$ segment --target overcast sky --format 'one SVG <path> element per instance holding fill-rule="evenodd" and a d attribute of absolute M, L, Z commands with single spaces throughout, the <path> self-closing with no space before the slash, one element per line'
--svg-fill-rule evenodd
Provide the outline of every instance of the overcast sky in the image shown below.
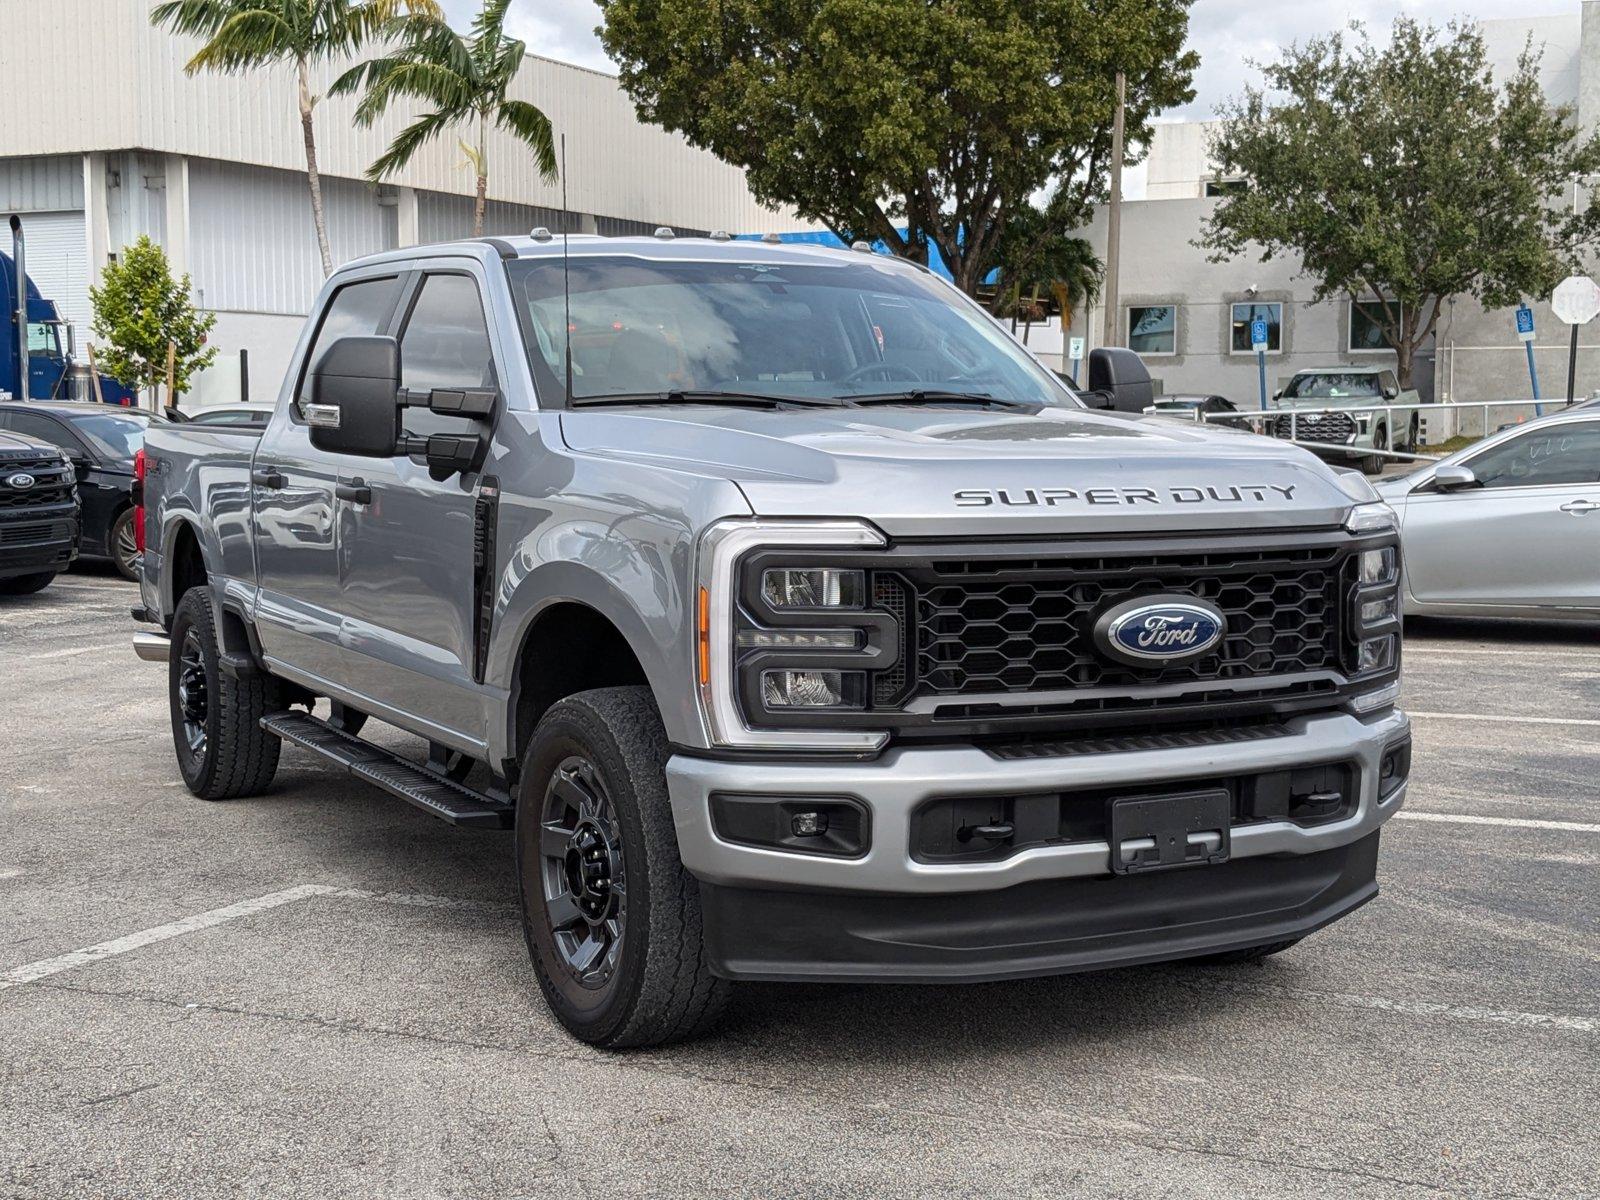
<path fill-rule="evenodd" d="M 1202 118 L 1210 115 L 1218 102 L 1236 93 L 1247 78 L 1246 60 L 1272 57 L 1280 45 L 1322 33 L 1353 18 L 1365 21 L 1376 29 L 1386 28 L 1400 12 L 1439 23 L 1461 14 L 1478 18 L 1576 13 L 1579 0 L 1365 0 L 1328 4 L 1278 0 L 1196 0 L 1190 14 L 1190 45 L 1200 53 L 1201 65 L 1196 80 L 1197 98 L 1189 108 L 1167 114 L 1175 118 Z M 533 53 L 607 71 L 613 70 L 593 32 L 600 21 L 598 7 L 590 0 L 514 0 L 508 20 L 509 28 Z M 442 0 L 454 23 L 464 28 L 476 10 L 477 0 Z"/>

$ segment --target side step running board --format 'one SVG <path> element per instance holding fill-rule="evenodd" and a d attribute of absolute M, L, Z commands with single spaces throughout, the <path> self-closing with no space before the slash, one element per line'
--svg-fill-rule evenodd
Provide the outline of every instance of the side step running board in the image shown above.
<path fill-rule="evenodd" d="M 261 718 L 261 728 L 346 768 L 351 774 L 450 823 L 464 827 L 504 829 L 512 828 L 514 810 L 512 805 L 435 774 L 387 750 L 336 729 L 324 721 L 299 711 L 282 711 Z"/>

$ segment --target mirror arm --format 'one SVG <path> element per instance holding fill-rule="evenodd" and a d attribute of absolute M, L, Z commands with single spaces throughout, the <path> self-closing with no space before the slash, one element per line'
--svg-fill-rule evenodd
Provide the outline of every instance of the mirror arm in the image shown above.
<path fill-rule="evenodd" d="M 478 465 L 486 449 L 487 438 L 481 434 L 435 434 L 424 436 L 407 435 L 400 438 L 396 447 L 399 454 L 407 456 L 419 456 L 425 459 L 434 478 L 442 480 L 452 474 L 471 470 Z"/>
<path fill-rule="evenodd" d="M 494 388 L 453 389 L 443 388 L 424 390 L 402 388 L 397 393 L 396 402 L 399 407 L 425 408 L 437 414 L 477 419 L 484 419 L 492 416 L 498 393 Z"/>

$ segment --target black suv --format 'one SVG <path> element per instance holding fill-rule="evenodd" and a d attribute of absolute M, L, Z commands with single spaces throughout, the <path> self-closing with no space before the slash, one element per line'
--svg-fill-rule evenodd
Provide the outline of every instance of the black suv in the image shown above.
<path fill-rule="evenodd" d="M 76 557 L 79 538 L 79 503 L 74 469 L 61 450 L 54 446 L 24 435 L 0 432 L 0 594 L 28 594 L 42 589 Z"/>
<path fill-rule="evenodd" d="M 166 417 L 143 410 L 91 402 L 32 401 L 0 403 L 0 430 L 23 434 L 61 448 L 71 461 L 81 499 L 82 553 L 85 558 L 109 559 L 126 579 L 137 579 L 138 552 L 133 524 L 134 457 L 142 445 L 144 432 L 152 422 L 165 422 Z"/>

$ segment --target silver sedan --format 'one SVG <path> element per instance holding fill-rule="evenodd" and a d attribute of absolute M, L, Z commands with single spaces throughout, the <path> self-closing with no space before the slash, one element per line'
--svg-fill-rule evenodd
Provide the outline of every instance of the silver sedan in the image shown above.
<path fill-rule="evenodd" d="M 1600 619 L 1600 410 L 1573 409 L 1502 431 L 1413 474 L 1375 482 L 1378 491 L 1399 513 L 1405 557 L 1405 610 L 1406 614 Z"/>

